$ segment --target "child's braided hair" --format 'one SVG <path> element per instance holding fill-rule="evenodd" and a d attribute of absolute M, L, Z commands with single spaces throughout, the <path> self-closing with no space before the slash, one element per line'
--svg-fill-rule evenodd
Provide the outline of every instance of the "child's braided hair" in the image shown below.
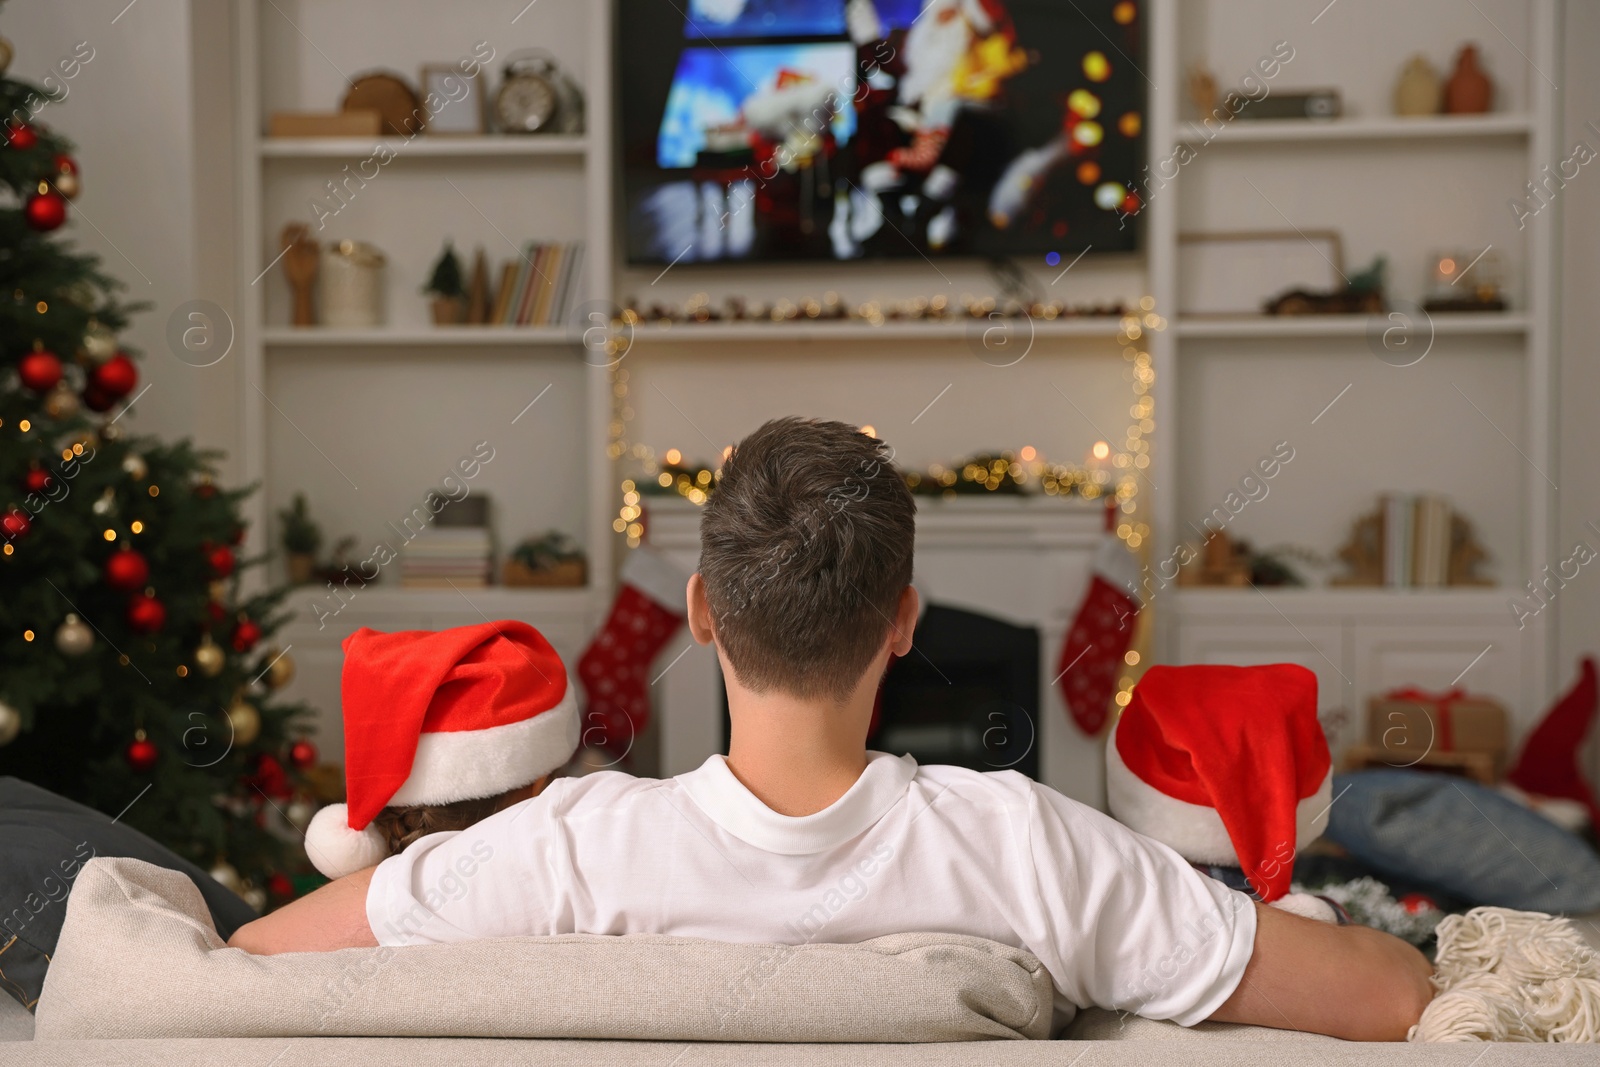
<path fill-rule="evenodd" d="M 372 825 L 383 835 L 390 855 L 397 854 L 416 840 L 431 833 L 465 829 L 495 813 L 505 803 L 505 795 L 464 800 L 441 805 L 390 806 L 383 809 L 373 818 Z"/>

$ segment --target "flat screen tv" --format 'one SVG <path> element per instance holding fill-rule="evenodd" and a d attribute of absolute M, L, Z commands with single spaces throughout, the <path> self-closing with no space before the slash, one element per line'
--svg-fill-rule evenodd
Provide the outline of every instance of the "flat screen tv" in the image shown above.
<path fill-rule="evenodd" d="M 1146 95 L 1143 5 L 1133 0 L 621 0 L 618 53 L 624 229 L 628 260 L 634 264 L 830 260 L 903 257 L 1040 257 L 1050 265 L 1083 252 L 1128 251 L 1136 246 Z"/>

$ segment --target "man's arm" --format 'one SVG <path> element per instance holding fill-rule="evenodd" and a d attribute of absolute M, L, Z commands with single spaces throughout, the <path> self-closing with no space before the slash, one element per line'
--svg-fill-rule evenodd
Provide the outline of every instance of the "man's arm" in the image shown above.
<path fill-rule="evenodd" d="M 366 912 L 366 895 L 376 867 L 372 867 L 333 881 L 269 914 L 238 929 L 227 944 L 254 954 L 275 954 L 288 952 L 325 951 L 354 947 L 375 947 L 378 943 L 369 925 Z"/>
<path fill-rule="evenodd" d="M 1257 926 L 1252 957 L 1236 990 L 1210 1018 L 1217 1021 L 1314 1032 L 1350 1040 L 1399 1041 L 1416 1022 L 1434 994 L 1431 965 L 1416 948 L 1389 934 L 1363 926 L 1340 926 L 1314 921 L 1257 903 Z"/>

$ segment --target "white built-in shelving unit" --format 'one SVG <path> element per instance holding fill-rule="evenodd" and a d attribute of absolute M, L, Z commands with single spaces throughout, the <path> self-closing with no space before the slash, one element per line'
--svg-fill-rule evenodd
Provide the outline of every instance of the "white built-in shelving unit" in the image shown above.
<path fill-rule="evenodd" d="M 1330 553 L 1353 518 L 1388 488 L 1445 491 L 1472 518 L 1490 551 L 1496 587 L 1426 593 L 1384 590 L 1161 590 L 1155 601 L 1159 660 L 1297 658 L 1320 672 L 1330 702 L 1346 707 L 1390 681 L 1451 680 L 1453 662 L 1527 716 L 1552 690 L 1548 613 L 1517 631 L 1506 599 L 1552 557 L 1552 454 L 1553 211 L 1538 213 L 1519 231 L 1505 206 L 1559 152 L 1554 88 L 1560 0 L 1343 1 L 1322 13 L 1269 0 L 1146 0 L 1147 148 L 1153 163 L 1187 144 L 1195 156 L 1143 211 L 1139 254 L 1087 258 L 1068 273 L 1024 263 L 1042 297 L 1081 306 L 1152 295 L 1168 326 L 1145 337 L 1157 370 L 1153 465 L 1140 480 L 1142 515 L 1154 525 L 1152 560 L 1164 557 L 1256 457 L 1284 438 L 1298 449 L 1267 502 L 1239 516 L 1238 531 L 1257 543 L 1296 542 Z M 419 289 L 446 236 L 465 257 L 481 244 L 498 264 L 526 239 L 586 240 L 585 300 L 596 306 L 681 302 L 695 293 L 766 300 L 839 292 L 847 302 L 995 291 L 981 264 L 960 261 L 672 268 L 626 266 L 617 241 L 612 109 L 614 4 L 584 0 L 439 5 L 418 0 L 237 0 L 239 259 L 245 477 L 266 487 L 251 506 L 258 530 L 302 488 L 330 534 L 375 539 L 480 438 L 497 443 L 482 484 L 495 500 L 501 546 L 550 526 L 578 535 L 590 556 L 590 587 L 576 591 L 367 589 L 320 629 L 310 621 L 327 591 L 299 590 L 293 631 L 308 696 L 337 692 L 337 637 L 357 626 L 439 626 L 512 615 L 536 622 L 573 657 L 612 597 L 619 473 L 606 455 L 614 399 L 609 369 L 586 356 L 574 328 L 432 327 Z M 1095 438 L 1120 439 L 1130 401 L 1114 317 L 1011 324 L 1028 357 L 1005 369 L 974 358 L 974 322 L 816 321 L 641 324 L 632 331 L 629 439 L 704 460 L 767 417 L 799 411 L 875 425 L 911 466 L 1031 443 L 1053 459 L 1078 461 Z M 506 55 L 529 45 L 550 49 L 586 90 L 588 131 L 579 137 L 441 136 L 386 143 L 392 159 L 316 237 L 368 239 L 389 255 L 389 325 L 373 331 L 293 328 L 275 254 L 284 223 L 310 220 L 309 200 L 376 149 L 372 140 L 265 138 L 270 111 L 334 109 L 348 77 L 378 66 L 403 71 L 468 55 L 479 40 L 494 46 L 490 91 Z M 1368 317 L 1181 317 L 1180 233 L 1292 229 L 1341 231 L 1350 269 L 1387 253 L 1393 294 L 1414 300 L 1429 251 L 1495 244 L 1513 268 L 1511 311 L 1432 316 L 1430 356 L 1415 368 L 1389 368 L 1372 355 Z M 1239 120 L 1213 136 L 1188 111 L 1186 70 L 1203 61 L 1226 88 L 1281 39 L 1297 50 L 1275 88 L 1341 87 L 1348 117 L 1327 121 Z M 1446 67 L 1461 40 L 1478 41 L 1500 92 L 1490 115 L 1395 118 L 1388 113 L 1389 86 L 1412 51 Z"/>

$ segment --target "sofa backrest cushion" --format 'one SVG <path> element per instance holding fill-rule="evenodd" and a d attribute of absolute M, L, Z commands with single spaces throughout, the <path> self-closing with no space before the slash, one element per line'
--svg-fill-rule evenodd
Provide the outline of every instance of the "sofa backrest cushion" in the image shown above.
<path fill-rule="evenodd" d="M 187 877 L 138 860 L 94 859 L 79 873 L 36 1015 L 35 1039 L 314 1036 L 525 1037 L 678 1041 L 929 1042 L 1050 1037 L 1053 993 L 1049 973 L 1027 952 L 969 936 L 919 933 L 894 935 L 854 945 L 741 945 L 654 935 L 509 938 L 450 944 L 256 956 L 227 946 L 214 929 L 201 896 Z"/>

